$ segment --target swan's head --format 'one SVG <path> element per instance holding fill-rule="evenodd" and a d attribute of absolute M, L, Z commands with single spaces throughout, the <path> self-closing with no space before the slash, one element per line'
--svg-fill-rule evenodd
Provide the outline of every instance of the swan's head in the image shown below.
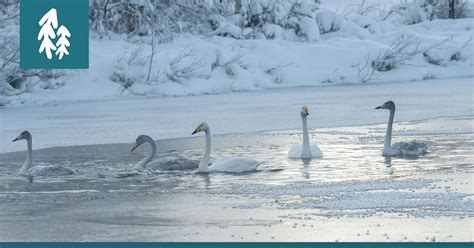
<path fill-rule="evenodd" d="M 20 140 L 25 139 L 27 139 L 25 140 L 31 139 L 32 136 L 31 135 L 29 131 L 22 131 L 24 132 L 20 133 L 20 135 L 11 142 L 15 142 Z"/>
<path fill-rule="evenodd" d="M 132 148 L 131 151 L 132 152 L 138 148 L 138 147 L 144 143 L 148 142 L 148 141 L 152 138 L 146 135 L 141 135 L 139 136 L 138 136 L 135 142 L 135 143 Z"/>
<path fill-rule="evenodd" d="M 390 110 L 395 109 L 395 103 L 392 101 L 388 101 L 384 103 L 384 104 L 377 107 L 374 109 L 388 109 Z"/>
<path fill-rule="evenodd" d="M 303 106 L 301 109 L 300 113 L 302 117 L 305 117 L 309 115 L 309 110 L 307 106 Z"/>
<path fill-rule="evenodd" d="M 193 132 L 192 135 L 193 135 L 200 132 L 207 131 L 209 130 L 209 127 L 207 123 L 203 122 L 204 123 L 199 124 Z"/>

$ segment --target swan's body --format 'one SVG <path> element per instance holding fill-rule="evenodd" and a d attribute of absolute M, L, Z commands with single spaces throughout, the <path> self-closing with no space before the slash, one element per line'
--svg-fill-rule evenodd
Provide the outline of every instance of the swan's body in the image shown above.
<path fill-rule="evenodd" d="M 295 159 L 305 159 L 318 158 L 322 158 L 323 156 L 321 151 L 317 145 L 310 145 L 309 147 L 309 151 L 308 153 L 308 148 L 306 147 L 302 144 L 294 144 L 288 153 L 288 158 Z"/>
<path fill-rule="evenodd" d="M 138 171 L 151 170 L 185 170 L 194 169 L 198 168 L 199 160 L 192 160 L 181 157 L 174 156 L 170 156 L 162 157 L 152 161 L 152 160 L 156 154 L 156 144 L 152 138 L 148 136 L 144 135 L 140 135 L 137 139 L 132 151 L 139 147 L 142 143 L 149 143 L 151 147 L 151 153 L 135 165 L 133 169 Z"/>
<path fill-rule="evenodd" d="M 42 165 L 32 166 L 32 135 L 27 131 L 23 131 L 17 138 L 12 141 L 15 142 L 19 140 L 26 139 L 27 141 L 27 156 L 19 172 L 19 175 L 27 177 L 31 182 L 33 177 L 43 176 L 46 177 L 69 175 L 74 174 L 74 171 L 66 167 L 58 165 Z"/>
<path fill-rule="evenodd" d="M 202 170 L 199 172 L 217 172 L 238 173 L 242 173 L 246 172 L 255 171 L 258 167 L 263 162 L 248 158 L 237 156 L 229 157 L 215 162 L 209 166 L 208 166 L 207 170 Z"/>
<path fill-rule="evenodd" d="M 321 151 L 317 145 L 311 145 L 309 141 L 309 136 L 307 124 L 307 117 L 309 114 L 308 109 L 305 105 L 301 111 L 302 124 L 303 134 L 303 144 L 299 144 L 293 145 L 288 154 L 288 158 L 295 159 L 301 159 L 322 158 L 322 155 L 323 156 Z"/>
<path fill-rule="evenodd" d="M 74 174 L 74 171 L 66 167 L 65 167 L 58 165 L 36 165 L 28 170 L 28 176 L 39 177 L 39 176 L 48 177 L 58 176 L 69 175 Z"/>
<path fill-rule="evenodd" d="M 147 164 L 146 168 L 149 170 L 190 170 L 198 168 L 199 162 L 199 160 L 192 160 L 177 156 L 173 156 L 169 155 L 171 156 L 162 157 L 155 160 Z"/>
<path fill-rule="evenodd" d="M 217 161 L 213 163 L 209 166 L 210 153 L 211 147 L 211 135 L 209 127 L 207 123 L 201 123 L 195 130 L 192 134 L 194 134 L 202 131 L 205 132 L 206 139 L 206 143 L 205 150 L 203 157 L 199 164 L 198 171 L 200 173 L 220 172 L 229 173 L 241 173 L 254 171 L 265 161 L 260 161 L 249 158 L 242 157 L 238 156 L 234 156 Z"/>
<path fill-rule="evenodd" d="M 390 110 L 390 114 L 384 144 L 382 155 L 391 157 L 392 156 L 419 156 L 427 153 L 427 148 L 428 148 L 427 144 L 420 142 L 415 141 L 403 142 L 398 142 L 392 145 L 391 143 L 392 133 L 392 129 L 395 111 L 395 102 L 389 101 L 375 109 L 386 109 Z"/>
<path fill-rule="evenodd" d="M 410 141 L 408 142 L 398 142 L 392 145 L 392 151 L 396 151 L 393 156 L 399 155 L 406 156 L 418 156 L 427 153 L 427 148 L 428 148 L 427 144 L 420 142 L 414 141 Z"/>

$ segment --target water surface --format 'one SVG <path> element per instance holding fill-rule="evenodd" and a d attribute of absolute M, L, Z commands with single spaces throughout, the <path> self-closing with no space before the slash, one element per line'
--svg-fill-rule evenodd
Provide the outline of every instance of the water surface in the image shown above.
<path fill-rule="evenodd" d="M 335 226 L 353 222 L 357 226 L 359 216 L 382 218 L 386 220 L 429 217 L 441 222 L 441 231 L 451 229 L 456 220 L 472 226 L 474 213 L 472 206 L 474 165 L 472 156 L 474 147 L 471 118 L 450 118 L 396 124 L 393 141 L 413 139 L 428 143 L 430 153 L 418 158 L 394 158 L 388 160 L 381 156 L 386 125 L 376 125 L 310 130 L 311 142 L 319 145 L 325 158 L 305 161 L 288 159 L 286 155 L 292 144 L 301 142 L 301 130 L 296 130 L 213 136 L 212 160 L 234 155 L 240 155 L 266 161 L 256 172 L 237 175 L 220 173 L 198 174 L 194 171 L 161 171 L 138 174 L 130 173 L 133 166 L 149 152 L 146 144 L 135 153 L 130 152 L 131 144 L 114 144 L 52 148 L 34 151 L 34 163 L 39 164 L 59 164 L 78 170 L 76 175 L 52 178 L 36 178 L 33 184 L 16 175 L 25 157 L 25 152 L 0 154 L 0 239 L 5 240 L 159 240 L 179 240 L 187 233 L 185 240 L 233 240 L 237 237 L 247 240 L 325 240 L 329 237 L 315 239 L 310 236 L 290 236 L 297 230 L 288 223 L 296 219 L 314 226 L 310 221 L 322 221 L 318 218 L 346 219 Z M 194 159 L 201 159 L 204 145 L 204 136 L 157 141 L 158 156 L 177 154 Z M 63 235 L 53 236 L 30 222 L 39 223 L 43 226 L 53 225 L 64 229 Z M 275 226 L 272 236 L 260 237 L 254 233 L 268 225 Z M 362 236 L 341 237 L 347 240 L 378 240 L 386 236 Z M 139 228 L 150 231 L 129 237 L 120 235 L 121 232 L 136 232 Z M 102 236 L 90 231 L 105 225 L 109 231 Z M 211 236 L 194 234 L 206 226 Z M 32 238 L 23 238 L 21 234 L 26 230 Z M 172 226 L 173 231 L 162 231 L 164 226 Z M 445 240 L 455 239 L 454 234 L 446 235 Z M 423 240 L 427 237 L 415 236 L 411 240 Z M 211 237 L 217 228 L 221 236 Z M 457 238 L 469 239 L 469 233 Z M 427 227 L 433 224 L 431 219 L 425 223 Z M 75 228 L 67 227 L 74 222 Z M 254 238 L 249 238 L 250 229 Z M 401 199 L 392 202 L 393 197 Z M 151 232 L 147 226 L 155 228 Z"/>

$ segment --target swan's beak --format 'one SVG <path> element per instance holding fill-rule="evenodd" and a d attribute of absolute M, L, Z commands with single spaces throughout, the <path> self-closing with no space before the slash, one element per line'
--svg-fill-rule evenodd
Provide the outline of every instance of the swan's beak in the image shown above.
<path fill-rule="evenodd" d="M 192 135 L 193 135 L 201 131 L 200 128 L 201 127 L 198 127 L 193 131 Z"/>
<path fill-rule="evenodd" d="M 140 146 L 136 143 L 135 143 L 132 148 L 131 151 L 132 152 Z"/>
<path fill-rule="evenodd" d="M 21 137 L 19 136 L 13 140 L 11 141 L 14 142 L 21 140 Z"/>
<path fill-rule="evenodd" d="M 383 105 L 379 106 L 374 109 L 383 109 Z"/>

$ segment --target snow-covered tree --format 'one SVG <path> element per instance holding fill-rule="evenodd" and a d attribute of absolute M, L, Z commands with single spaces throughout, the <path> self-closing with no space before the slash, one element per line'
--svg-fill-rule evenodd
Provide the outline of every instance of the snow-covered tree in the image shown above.
<path fill-rule="evenodd" d="M 69 55 L 69 53 L 67 49 L 70 45 L 70 43 L 68 39 L 69 38 L 71 37 L 71 34 L 67 28 L 63 25 L 61 25 L 57 32 L 57 36 L 59 36 L 59 38 L 56 44 L 57 49 L 55 54 L 58 56 L 60 61 L 62 59 L 64 55 Z"/>
<path fill-rule="evenodd" d="M 238 15 L 228 17 L 226 21 L 221 21 L 217 30 L 217 34 L 224 36 L 230 36 L 240 38 L 236 29 L 236 26 L 241 28 L 243 38 L 253 38 L 257 39 L 264 38 L 270 39 L 281 38 L 299 39 L 309 41 L 314 41 L 319 39 L 319 32 L 317 23 L 315 17 L 316 13 L 319 9 L 320 0 L 247 0 L 242 2 L 242 6 Z"/>
<path fill-rule="evenodd" d="M 107 35 L 108 32 L 118 33 L 122 33 L 132 36 L 136 35 L 141 36 L 151 35 L 152 30 L 149 24 L 155 18 L 153 27 L 159 41 L 168 40 L 176 33 L 185 32 L 199 34 L 203 34 L 211 32 L 216 26 L 216 20 L 235 12 L 235 4 L 234 0 L 176 0 L 172 1 L 168 0 L 92 0 L 90 3 L 90 15 L 91 27 L 101 35 Z M 149 4 L 155 9 L 154 14 L 149 11 Z M 156 14 L 156 18 L 152 15 Z"/>
<path fill-rule="evenodd" d="M 466 0 L 416 0 L 415 2 L 424 12 L 427 16 L 429 20 L 440 19 L 451 19 L 466 18 L 466 12 L 468 8 L 468 4 Z"/>
<path fill-rule="evenodd" d="M 409 25 L 419 23 L 424 21 L 428 19 L 426 14 L 420 6 L 416 4 L 405 2 L 406 3 L 402 3 L 394 5 L 390 8 L 390 10 L 384 20 L 390 18 L 388 17 L 397 18 L 399 19 L 397 20 L 403 24 L 407 24 Z"/>
<path fill-rule="evenodd" d="M 456 19 L 468 17 L 469 7 L 467 0 L 413 0 L 410 2 L 404 2 L 399 4 L 393 5 L 388 13 L 383 20 L 390 18 L 401 18 L 401 22 L 405 24 L 414 24 L 428 20 L 431 21 L 437 19 Z"/>
<path fill-rule="evenodd" d="M 42 40 L 41 45 L 39 49 L 40 54 L 44 52 L 46 53 L 48 59 L 52 59 L 52 51 L 57 49 L 51 40 L 56 38 L 55 28 L 56 30 L 58 26 L 57 13 L 56 9 L 52 8 L 40 19 L 39 24 L 41 27 L 40 31 L 38 35 L 38 40 Z"/>

